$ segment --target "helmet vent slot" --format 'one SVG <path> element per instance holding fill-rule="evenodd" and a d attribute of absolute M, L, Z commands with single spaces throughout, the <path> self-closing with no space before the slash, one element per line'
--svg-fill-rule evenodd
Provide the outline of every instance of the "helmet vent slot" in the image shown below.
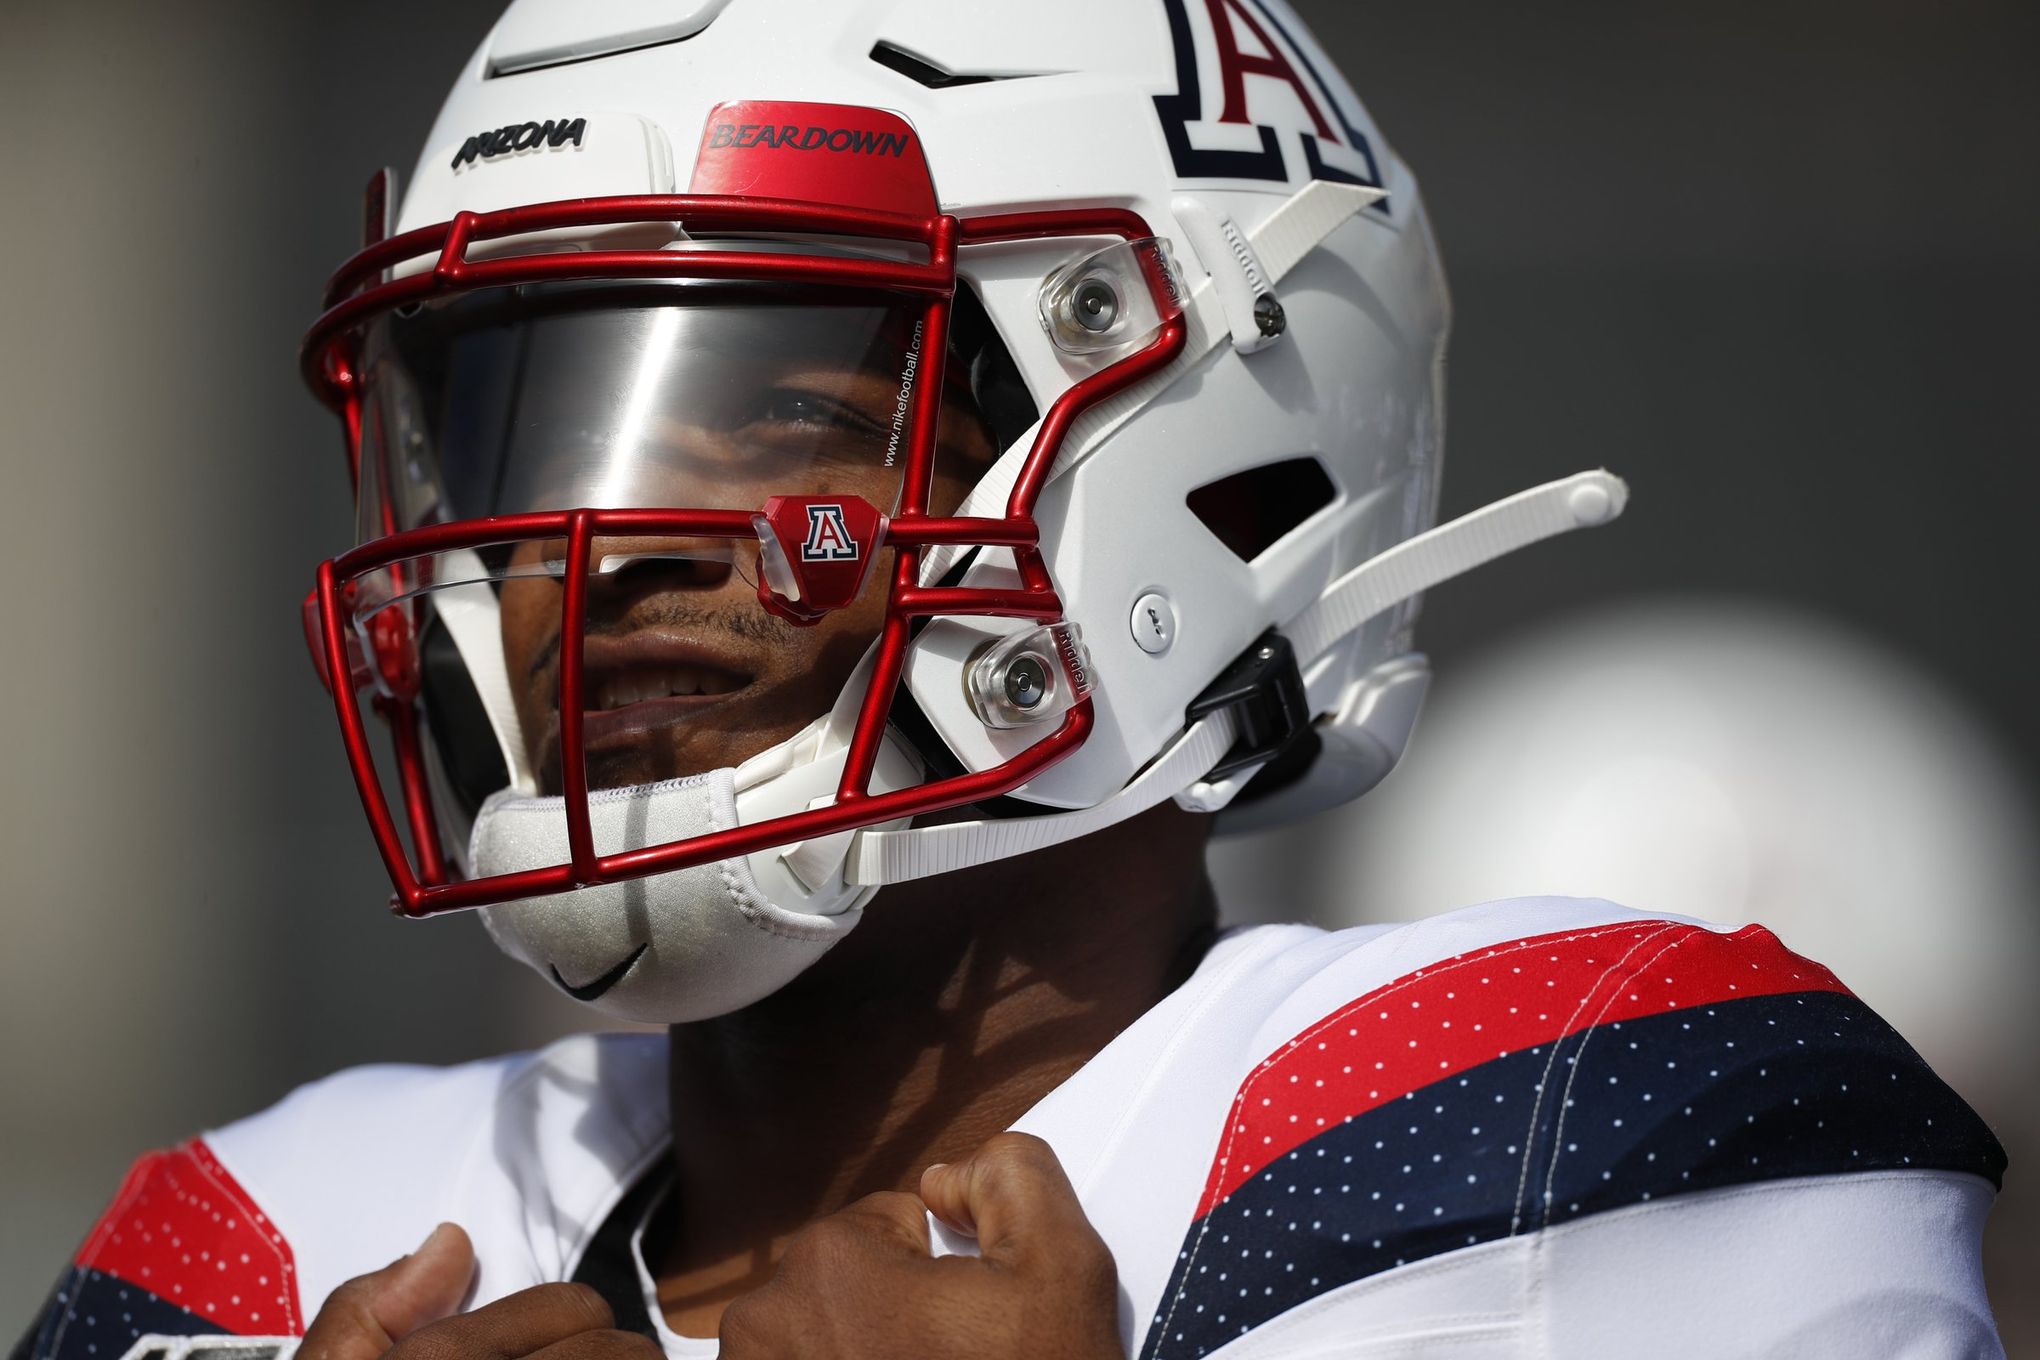
<path fill-rule="evenodd" d="M 940 89 L 1011 79 L 1020 79 L 1048 72 L 970 73 L 953 72 L 892 42 L 881 40 L 874 45 L 869 54 L 871 60 L 927 88 Z"/>
<path fill-rule="evenodd" d="M 1190 511 L 1233 553 L 1244 561 L 1253 561 L 1336 498 L 1336 488 L 1317 457 L 1305 456 L 1257 466 L 1193 489 L 1185 499 Z"/>

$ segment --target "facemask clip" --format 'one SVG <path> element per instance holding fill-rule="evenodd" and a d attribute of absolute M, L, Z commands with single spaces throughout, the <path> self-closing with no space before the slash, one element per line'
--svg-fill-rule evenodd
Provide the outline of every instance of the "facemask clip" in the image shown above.
<path fill-rule="evenodd" d="M 1077 624 L 1066 621 L 1021 631 L 987 648 L 969 668 L 967 691 L 973 709 L 988 728 L 1007 729 L 1036 724 L 1061 715 L 1093 690 L 1096 676 Z"/>
<path fill-rule="evenodd" d="M 1038 302 L 1042 324 L 1056 347 L 1066 353 L 1085 356 L 1113 352 L 1150 338 L 1162 325 L 1182 312 L 1184 290 L 1167 242 L 1155 237 L 1115 244 L 1069 264 L 1043 281 Z"/>
<path fill-rule="evenodd" d="M 883 544 L 889 521 L 875 506 L 856 496 L 783 496 L 770 498 L 752 521 L 759 540 L 758 598 L 767 611 L 799 625 L 814 624 L 830 611 L 848 606 L 860 595 Z"/>

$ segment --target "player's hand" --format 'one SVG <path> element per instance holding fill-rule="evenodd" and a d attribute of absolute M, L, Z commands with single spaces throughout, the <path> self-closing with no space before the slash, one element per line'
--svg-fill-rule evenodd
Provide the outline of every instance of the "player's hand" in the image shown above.
<path fill-rule="evenodd" d="M 545 1284 L 513 1294 L 470 1313 L 454 1316 L 473 1274 L 474 1256 L 467 1235 L 455 1225 L 441 1224 L 417 1251 L 378 1271 L 352 1279 L 334 1291 L 311 1323 L 296 1354 L 302 1360 L 505 1360 L 538 1355 L 547 1360 L 660 1360 L 660 1349 L 643 1335 L 613 1330 L 612 1312 L 597 1292 L 578 1284 Z"/>
<path fill-rule="evenodd" d="M 771 1282 L 727 1307 L 720 1324 L 721 1360 L 950 1360 L 964 1356 L 977 1360 L 1124 1360 L 1118 1334 L 1116 1270 L 1108 1249 L 1088 1220 L 1049 1145 L 1029 1135 L 1006 1133 L 992 1138 L 967 1162 L 928 1168 L 918 1196 L 895 1192 L 872 1195 L 810 1226 L 790 1244 Z M 981 1255 L 932 1258 L 926 1214 L 931 1209 L 946 1225 L 977 1237 Z"/>

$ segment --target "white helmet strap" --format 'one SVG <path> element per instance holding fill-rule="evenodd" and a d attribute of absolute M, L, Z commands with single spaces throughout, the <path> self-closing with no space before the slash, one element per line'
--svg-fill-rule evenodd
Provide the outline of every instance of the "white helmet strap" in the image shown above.
<path fill-rule="evenodd" d="M 503 651 L 500 605 L 478 554 L 471 549 L 458 549 L 442 554 L 442 569 L 454 579 L 468 578 L 472 584 L 441 588 L 433 593 L 432 604 L 455 644 L 498 743 L 511 788 L 527 794 L 535 792 L 536 785 L 528 758 Z"/>
<path fill-rule="evenodd" d="M 1606 470 L 1591 470 L 1532 488 L 1425 531 L 1368 560 L 1337 579 L 1285 629 L 1302 669 L 1373 618 L 1405 600 L 1490 561 L 1557 534 L 1608 523 L 1621 513 L 1627 501 L 1627 485 Z M 1023 854 L 1101 830 L 1153 808 L 1204 777 L 1228 752 L 1236 736 L 1233 713 L 1221 709 L 1191 723 L 1120 791 L 1089 808 L 1028 818 L 969 821 L 915 829 L 860 832 L 843 868 L 847 882 L 863 887 L 916 879 Z"/>

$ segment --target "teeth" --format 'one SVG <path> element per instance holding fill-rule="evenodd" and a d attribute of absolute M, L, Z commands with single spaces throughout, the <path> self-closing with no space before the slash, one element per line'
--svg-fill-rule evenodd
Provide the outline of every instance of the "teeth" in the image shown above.
<path fill-rule="evenodd" d="M 659 670 L 633 670 L 610 676 L 596 688 L 594 708 L 607 710 L 672 696 L 721 695 L 742 687 L 740 678 L 717 671 L 708 671 L 690 667 L 673 667 Z"/>

